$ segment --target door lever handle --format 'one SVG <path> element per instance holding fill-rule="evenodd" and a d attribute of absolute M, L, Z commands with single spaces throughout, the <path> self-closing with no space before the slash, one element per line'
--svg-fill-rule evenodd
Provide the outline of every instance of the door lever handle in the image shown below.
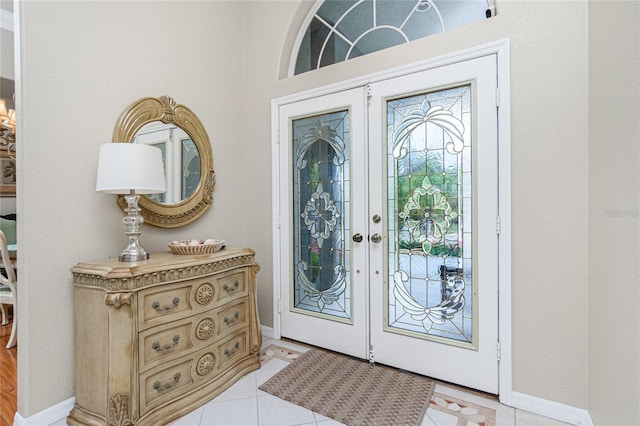
<path fill-rule="evenodd" d="M 362 242 L 363 238 L 363 237 L 360 233 L 356 233 L 356 234 L 352 236 L 352 240 L 357 243 L 358 243 Z"/>
<path fill-rule="evenodd" d="M 371 241 L 374 243 L 378 243 L 382 240 L 382 236 L 380 234 L 376 233 L 371 236 Z"/>

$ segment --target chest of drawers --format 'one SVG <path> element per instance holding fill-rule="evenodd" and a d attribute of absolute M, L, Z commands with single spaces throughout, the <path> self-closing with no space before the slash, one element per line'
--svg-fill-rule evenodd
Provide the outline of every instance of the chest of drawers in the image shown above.
<path fill-rule="evenodd" d="M 148 261 L 128 263 L 111 260 L 79 263 L 72 269 L 74 288 L 75 327 L 75 405 L 66 421 L 72 425 L 150 425 L 167 424 L 211 400 L 248 372 L 258 369 L 261 338 L 256 307 L 256 274 L 259 269 L 251 249 L 228 248 L 217 253 L 202 255 L 175 255 L 168 252 L 151 254 Z"/>

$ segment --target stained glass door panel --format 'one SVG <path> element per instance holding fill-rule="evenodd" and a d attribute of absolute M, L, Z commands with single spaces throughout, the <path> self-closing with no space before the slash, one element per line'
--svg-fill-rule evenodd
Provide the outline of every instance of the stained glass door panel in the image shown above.
<path fill-rule="evenodd" d="M 350 271 L 348 238 L 349 230 L 350 181 L 349 172 L 349 144 L 350 138 L 348 109 L 299 119 L 292 121 L 293 183 L 293 232 L 294 270 L 293 306 L 296 310 L 333 319 L 348 320 L 352 317 Z"/>
<path fill-rule="evenodd" d="M 196 146 L 192 139 L 188 138 L 189 139 L 182 139 L 180 144 L 181 152 L 181 200 L 184 200 L 190 197 L 197 189 L 200 179 L 200 157 Z"/>
<path fill-rule="evenodd" d="M 149 144 L 152 146 L 156 147 L 160 149 L 162 153 L 163 163 L 166 171 L 167 157 L 167 141 L 162 141 L 164 142 Z M 151 199 L 159 203 L 165 203 L 166 199 L 166 193 L 158 193 L 156 194 L 146 194 Z"/>
<path fill-rule="evenodd" d="M 476 323 L 473 313 L 472 234 L 472 160 L 471 115 L 472 93 L 471 84 L 387 101 L 387 169 L 389 183 L 387 187 L 388 207 L 388 233 L 396 237 L 388 240 L 389 263 L 387 296 L 388 300 L 387 331 L 407 333 L 420 338 L 433 338 L 473 347 L 477 344 L 473 330 Z"/>

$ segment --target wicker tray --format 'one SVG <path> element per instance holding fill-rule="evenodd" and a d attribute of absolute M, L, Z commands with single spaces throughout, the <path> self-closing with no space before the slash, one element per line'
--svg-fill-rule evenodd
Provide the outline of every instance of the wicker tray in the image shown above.
<path fill-rule="evenodd" d="M 220 250 L 225 247 L 225 240 L 213 239 L 208 239 L 204 240 L 187 240 L 173 241 L 168 245 L 172 253 L 182 255 L 205 254 L 212 253 Z M 197 241 L 198 245 L 194 244 Z"/>

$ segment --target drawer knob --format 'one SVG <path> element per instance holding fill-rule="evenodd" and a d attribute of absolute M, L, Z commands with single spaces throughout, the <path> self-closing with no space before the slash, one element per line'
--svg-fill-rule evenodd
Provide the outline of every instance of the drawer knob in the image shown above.
<path fill-rule="evenodd" d="M 232 349 L 227 348 L 224 350 L 224 354 L 229 357 L 233 356 L 238 351 L 240 347 L 240 343 L 238 342 L 236 342 Z"/>
<path fill-rule="evenodd" d="M 239 319 L 240 313 L 239 311 L 236 311 L 232 318 L 225 316 L 223 321 L 224 321 L 225 324 L 230 325 L 234 323 Z"/>
<path fill-rule="evenodd" d="M 169 311 L 177 307 L 180 301 L 179 297 L 174 297 L 172 301 L 172 305 L 164 307 L 160 307 L 160 303 L 158 301 L 154 301 L 151 306 L 154 309 L 158 312 L 161 313 Z"/>
<path fill-rule="evenodd" d="M 163 347 L 159 342 L 155 342 L 152 344 L 152 348 L 158 352 L 162 352 L 171 349 L 177 345 L 179 343 L 180 337 L 179 335 L 174 335 L 172 341 L 173 339 L 173 344 L 165 344 Z"/>
<path fill-rule="evenodd" d="M 181 377 L 181 373 L 177 372 L 174 376 L 172 382 L 167 383 L 163 385 L 158 381 L 154 382 L 153 388 L 159 392 L 165 391 L 171 388 L 176 385 L 179 381 Z"/>
<path fill-rule="evenodd" d="M 239 282 L 237 279 L 232 286 L 227 285 L 229 284 L 224 284 L 223 288 L 226 292 L 230 293 L 238 289 L 239 287 Z"/>

